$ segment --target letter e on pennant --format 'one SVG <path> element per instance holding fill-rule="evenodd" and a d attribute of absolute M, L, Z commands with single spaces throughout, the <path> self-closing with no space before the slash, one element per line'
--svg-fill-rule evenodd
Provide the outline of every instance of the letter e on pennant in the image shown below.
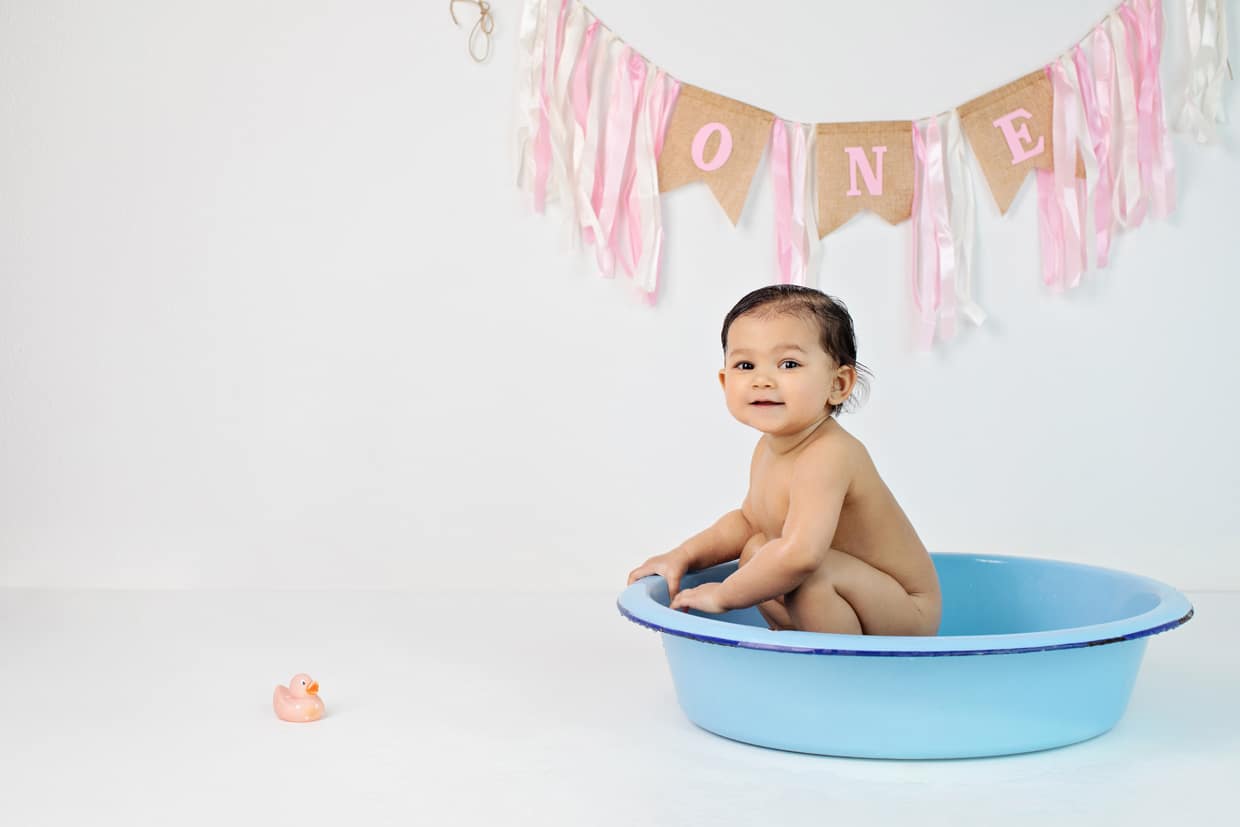
<path fill-rule="evenodd" d="M 1012 156 L 1012 165 L 1016 165 L 1039 155 L 1044 151 L 1044 136 L 1039 136 L 1036 143 L 1030 148 L 1025 145 L 1032 141 L 1027 122 L 1020 123 L 1018 127 L 1014 127 L 1012 122 L 1018 117 L 1027 121 L 1032 117 L 1032 113 L 1023 108 L 1018 108 L 993 121 L 993 125 L 1001 130 Z"/>

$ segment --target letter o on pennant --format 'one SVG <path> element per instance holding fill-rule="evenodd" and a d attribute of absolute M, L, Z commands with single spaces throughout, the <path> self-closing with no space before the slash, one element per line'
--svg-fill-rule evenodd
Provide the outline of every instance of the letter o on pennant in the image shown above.
<path fill-rule="evenodd" d="M 702 126 L 696 134 L 691 146 L 691 157 L 696 166 L 704 172 L 712 172 L 723 166 L 729 158 L 733 147 L 733 141 L 730 132 L 726 126 L 716 121 Z M 711 135 L 717 131 L 720 135 L 720 142 L 714 158 L 708 163 L 704 159 L 705 146 Z"/>

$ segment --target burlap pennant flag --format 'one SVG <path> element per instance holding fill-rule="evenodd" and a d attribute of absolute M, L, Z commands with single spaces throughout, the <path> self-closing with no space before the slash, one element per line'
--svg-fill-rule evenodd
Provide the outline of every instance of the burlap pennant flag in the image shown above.
<path fill-rule="evenodd" d="M 911 120 L 886 122 L 840 123 L 819 124 L 816 129 L 818 231 L 819 239 L 840 227 L 861 210 L 871 210 L 893 225 L 910 217 L 913 199 L 914 169 Z"/>
<path fill-rule="evenodd" d="M 1053 102 L 1052 86 L 1044 70 L 1038 70 L 1015 81 L 961 105 L 958 112 L 964 132 L 981 167 L 1001 213 L 1006 213 L 1030 170 L 1053 168 L 1052 128 Z"/>
<path fill-rule="evenodd" d="M 738 223 L 755 172 L 769 138 L 774 117 L 771 113 L 684 83 L 669 123 L 658 164 L 659 192 L 666 192 L 688 183 L 701 180 L 706 182 L 734 226 Z"/>

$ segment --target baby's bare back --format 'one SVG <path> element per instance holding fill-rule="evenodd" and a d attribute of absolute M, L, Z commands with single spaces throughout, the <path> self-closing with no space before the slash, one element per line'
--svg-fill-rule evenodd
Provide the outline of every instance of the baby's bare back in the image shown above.
<path fill-rule="evenodd" d="M 939 604 L 939 583 L 932 561 L 908 518 L 879 474 L 865 446 L 832 419 L 802 444 L 785 454 L 775 454 L 762 439 L 755 451 L 751 465 L 750 486 L 742 511 L 756 533 L 772 540 L 781 536 L 788 511 L 793 474 L 797 462 L 830 462 L 838 467 L 831 470 L 847 477 L 847 490 L 840 508 L 836 530 L 828 548 L 849 555 L 896 581 L 908 595 L 917 598 L 919 609 L 933 614 L 933 624 L 936 629 Z M 859 601 L 850 600 L 855 609 Z"/>

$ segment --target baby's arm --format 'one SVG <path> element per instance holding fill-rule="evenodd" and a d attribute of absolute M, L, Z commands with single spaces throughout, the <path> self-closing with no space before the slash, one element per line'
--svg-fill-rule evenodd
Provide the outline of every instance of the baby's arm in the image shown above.
<path fill-rule="evenodd" d="M 680 579 L 685 573 L 737 558 L 753 530 L 741 509 L 727 513 L 708 528 L 689 539 L 672 551 L 651 558 L 629 573 L 628 584 L 652 574 L 662 575 L 667 581 L 670 599 L 676 597 Z"/>
<path fill-rule="evenodd" d="M 681 576 L 687 572 L 708 567 L 738 558 L 749 539 L 756 531 L 750 524 L 744 513 L 749 501 L 747 494 L 741 509 L 730 511 L 708 528 L 687 540 L 670 552 L 650 558 L 629 574 L 628 581 L 630 585 L 638 579 L 653 574 L 662 575 L 667 581 L 670 599 L 676 596 Z M 751 477 L 761 449 L 760 440 L 751 457 L 750 473 Z"/>
<path fill-rule="evenodd" d="M 685 548 L 691 564 L 689 570 L 698 570 L 739 558 L 748 540 L 758 531 L 745 516 L 750 504 L 750 495 L 748 491 L 741 508 L 727 513 L 709 528 L 682 544 L 681 548 Z M 749 474 L 752 482 L 754 469 L 762 450 L 762 444 L 759 440 L 752 453 Z"/>
<path fill-rule="evenodd" d="M 727 513 L 708 528 L 683 543 L 681 547 L 689 564 L 689 570 L 698 570 L 732 560 L 737 559 L 754 530 L 745 516 L 742 509 L 737 509 Z"/>
<path fill-rule="evenodd" d="M 849 481 L 842 451 L 820 443 L 798 458 L 790 483 L 789 506 L 780 537 L 768 541 L 750 561 L 714 588 L 696 596 L 697 589 L 682 591 L 672 608 L 692 607 L 708 611 L 724 611 L 752 606 L 791 592 L 813 573 L 822 563 L 834 537 Z M 696 600 L 699 596 L 704 599 L 700 605 Z"/>

